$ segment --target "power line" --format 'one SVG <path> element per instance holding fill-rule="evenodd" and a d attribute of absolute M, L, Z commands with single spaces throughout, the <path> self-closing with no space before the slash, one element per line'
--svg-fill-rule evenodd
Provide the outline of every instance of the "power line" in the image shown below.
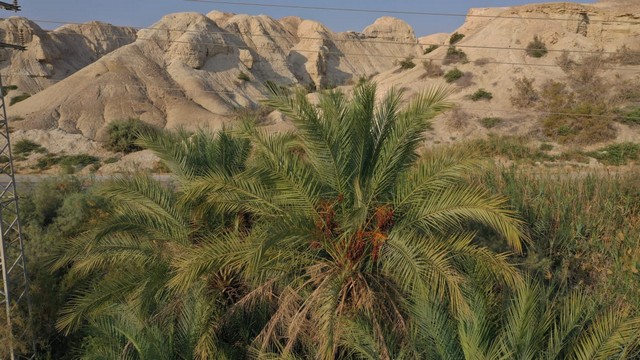
<path fill-rule="evenodd" d="M 463 48 L 497 50 L 527 51 L 527 48 L 520 47 L 498 46 L 467 45 L 461 44 L 449 45 L 434 43 L 425 43 L 401 41 L 396 41 L 392 39 L 367 38 L 363 39 L 351 39 L 330 39 L 335 42 L 351 42 L 363 44 L 378 44 L 401 45 L 424 46 L 454 46 L 457 48 Z M 216 34 L 236 36 L 258 37 L 279 38 L 288 38 L 288 36 L 275 34 L 260 34 L 245 32 L 233 32 L 221 30 L 223 31 L 213 31 L 212 34 Z M 121 27 L 130 28 L 138 30 L 148 30 L 170 32 L 178 32 L 199 34 L 200 31 L 184 29 L 153 27 L 143 27 L 122 25 Z M 561 52 L 585 54 L 601 54 L 605 55 L 610 54 L 618 54 L 614 51 L 586 50 L 548 49 L 547 52 Z M 67 22 L 58 20 L 32 19 L 35 22 L 71 25 L 92 26 L 99 27 L 103 24 L 71 22 Z M 325 38 L 319 37 L 298 36 L 292 34 L 292 36 L 300 40 L 326 40 Z M 343 33 L 334 33 L 337 34 L 345 34 Z"/>
<path fill-rule="evenodd" d="M 543 111 L 545 110 L 515 109 L 491 108 L 477 108 L 460 106 L 455 108 L 462 110 L 477 112 L 483 112 L 490 113 L 494 112 L 513 113 L 517 113 L 531 115 L 554 115 L 580 117 L 619 119 L 626 119 L 635 120 L 640 118 L 637 116 L 614 115 L 608 114 L 577 114 L 573 112 Z M 146 85 L 125 85 L 124 87 L 140 88 L 145 90 L 154 89 L 161 90 L 178 91 L 186 94 L 187 93 L 186 89 L 178 87 L 148 86 Z M 222 94 L 236 94 L 237 92 L 225 90 L 210 90 L 198 89 L 198 90 L 189 91 L 193 93 Z M 226 117 L 230 117 L 234 114 L 226 114 L 216 113 L 206 110 L 215 115 Z M 260 88 L 256 86 L 255 90 L 262 92 Z M 261 99 L 255 99 L 259 102 L 267 99 L 263 98 Z M 0 76 L 11 76 L 11 74 L 4 74 Z M 57 80 L 54 82 L 59 82 L 63 80 Z"/>
<path fill-rule="evenodd" d="M 230 5 L 258 7 L 273 8 L 283 8 L 305 10 L 318 10 L 340 12 L 349 12 L 368 13 L 381 14 L 412 15 L 451 17 L 475 17 L 480 18 L 503 19 L 529 20 L 572 21 L 581 22 L 582 18 L 557 18 L 518 16 L 487 15 L 479 14 L 442 13 L 438 12 L 409 11 L 395 10 L 386 10 L 359 8 L 347 8 L 333 7 L 311 6 L 262 3 L 226 1 L 210 0 L 183 0 L 188 2 L 207 3 Z M 620 20 L 604 20 L 590 19 L 590 22 L 609 22 L 635 24 L 640 24 L 640 21 Z"/>
<path fill-rule="evenodd" d="M 295 49 L 296 52 L 307 53 L 319 53 L 331 55 L 347 56 L 373 58 L 407 59 L 408 56 L 379 54 L 357 53 L 347 53 L 340 51 L 336 51 L 304 49 Z M 143 38 L 139 37 L 135 40 L 158 42 L 173 43 L 196 44 L 208 44 L 222 47 L 249 50 L 253 50 L 253 48 L 247 45 L 243 46 L 241 45 L 223 44 L 212 41 L 199 41 L 173 40 L 153 38 Z M 520 62 L 510 62 L 491 60 L 484 58 L 480 58 L 473 61 L 481 60 L 485 64 L 539 67 L 559 67 L 561 65 L 545 63 L 541 64 Z M 640 68 L 629 68 L 610 66 L 599 68 L 602 70 L 640 72 Z M 445 58 L 436 58 L 425 56 L 409 57 L 413 60 L 436 61 L 443 61 L 448 60 Z M 105 41 L 111 39 L 130 39 L 129 37 L 117 36 L 107 38 L 99 39 Z M 602 54 L 602 52 L 594 52 L 589 53 L 598 54 Z M 239 34 L 229 33 L 236 36 Z M 511 50 L 511 48 L 500 48 Z M 493 49 L 498 49 L 498 47 L 493 47 Z M 292 48 L 287 51 L 295 50 Z M 473 62 L 471 59 L 467 62 Z M 39 77 L 35 75 L 31 77 Z"/>

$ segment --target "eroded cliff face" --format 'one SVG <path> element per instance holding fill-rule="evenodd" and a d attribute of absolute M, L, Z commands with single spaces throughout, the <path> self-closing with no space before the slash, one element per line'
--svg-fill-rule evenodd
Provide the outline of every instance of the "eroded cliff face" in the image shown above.
<path fill-rule="evenodd" d="M 185 13 L 168 15 L 150 28 L 138 32 L 109 26 L 68 26 L 48 33 L 24 19 L 10 19 L 0 24 L 5 41 L 16 41 L 14 28 L 25 27 L 31 29 L 26 38 L 30 50 L 22 54 L 6 51 L 4 66 L 10 56 L 15 69 L 44 77 L 27 78 L 23 86 L 37 94 L 9 108 L 11 116 L 23 118 L 13 126 L 26 131 L 55 129 L 63 133 L 80 135 L 88 139 L 99 139 L 109 121 L 132 117 L 162 127 L 206 127 L 214 129 L 233 121 L 238 108 L 256 106 L 265 95 L 264 82 L 271 81 L 284 85 L 301 85 L 313 90 L 341 85 L 346 92 L 361 78 L 374 78 L 382 92 L 393 86 L 402 88 L 410 94 L 444 83 L 441 76 L 431 77 L 423 63 L 440 66 L 444 72 L 457 68 L 467 74 L 462 83 L 454 83 L 452 99 L 465 111 L 466 121 L 454 124 L 445 116 L 435 120 L 432 141 L 446 142 L 485 135 L 489 132 L 476 121 L 483 117 L 504 117 L 505 123 L 491 132 L 526 135 L 540 131 L 532 115 L 514 108 L 510 101 L 516 79 L 524 77 L 535 79 L 536 85 L 552 80 L 567 79 L 567 74 L 556 64 L 566 49 L 570 61 L 579 62 L 585 56 L 598 52 L 608 57 L 623 47 L 640 51 L 640 6 L 621 5 L 625 1 L 608 1 L 592 5 L 554 3 L 514 7 L 471 9 L 466 22 L 456 31 L 466 35 L 456 46 L 467 54 L 468 62 L 445 64 L 449 34 L 436 34 L 418 39 L 409 25 L 399 19 L 384 17 L 360 32 L 335 33 L 318 22 L 292 17 L 277 20 L 266 16 L 237 15 L 213 11 L 209 14 Z M 614 64 L 604 69 L 599 76 L 627 84 L 637 83 L 640 66 L 624 66 L 639 71 L 622 71 Z M 549 53 L 542 59 L 528 57 L 524 49 L 535 35 L 546 43 Z M 468 96 L 480 87 L 494 94 L 491 102 L 472 102 Z M 414 69 L 400 69 L 399 60 L 413 58 Z M 287 125 L 276 115 L 272 124 L 275 130 Z M 442 45 L 436 50 L 424 55 L 424 49 L 433 44 Z M 636 130 L 626 129 L 622 134 L 633 139 Z"/>
<path fill-rule="evenodd" d="M 168 15 L 150 28 L 139 31 L 135 42 L 118 48 L 72 75 L 12 107 L 11 114 L 24 118 L 17 126 L 23 129 L 61 129 L 70 133 L 79 133 L 91 139 L 98 138 L 108 122 L 118 119 L 132 117 L 163 127 L 189 127 L 206 126 L 215 129 L 231 119 L 236 109 L 256 105 L 258 100 L 264 97 L 264 82 L 271 81 L 286 85 L 297 84 L 316 89 L 345 84 L 359 77 L 380 73 L 394 68 L 399 56 L 412 57 L 420 53 L 421 49 L 410 27 L 400 19 L 384 18 L 367 28 L 365 33 L 335 33 L 318 22 L 293 18 L 277 20 L 264 16 L 236 15 L 213 12 L 208 14 L 184 13 Z M 64 58 L 50 51 L 45 54 L 53 59 Z"/>
<path fill-rule="evenodd" d="M 109 24 L 97 22 L 75 25 L 66 25 L 53 31 L 45 31 L 33 22 L 21 17 L 12 17 L 0 21 L 0 38 L 3 42 L 26 45 L 27 50 L 23 52 L 6 49 L 0 49 L 0 69 L 3 74 L 8 74 L 4 80 L 5 84 L 14 85 L 18 87 L 10 96 L 23 93 L 34 94 L 65 78 L 121 46 L 132 43 L 136 37 L 136 32 L 133 28 L 117 27 Z"/>

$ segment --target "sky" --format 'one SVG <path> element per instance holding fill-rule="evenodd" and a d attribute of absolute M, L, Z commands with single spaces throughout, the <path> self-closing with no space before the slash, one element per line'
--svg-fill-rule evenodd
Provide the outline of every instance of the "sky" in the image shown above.
<path fill-rule="evenodd" d="M 35 20 L 45 20 L 38 23 L 45 29 L 53 29 L 61 25 L 57 22 L 84 22 L 95 20 L 107 22 L 117 25 L 144 27 L 150 26 L 166 14 L 177 12 L 194 12 L 207 13 L 214 10 L 255 15 L 263 14 L 278 18 L 286 16 L 296 16 L 319 21 L 334 31 L 360 31 L 384 14 L 353 12 L 263 7 L 252 5 L 243 6 L 238 3 L 246 2 L 264 4 L 273 4 L 401 11 L 464 14 L 472 7 L 495 7 L 510 6 L 531 3 L 536 0 L 454 0 L 436 1 L 408 0 L 390 1 L 370 0 L 366 1 L 348 0 L 325 0 L 321 1 L 303 0 L 228 0 L 236 4 L 221 4 L 181 0 L 21 0 L 22 11 L 16 14 Z M 408 22 L 414 28 L 416 35 L 421 36 L 441 32 L 452 32 L 463 23 L 464 17 L 418 15 L 414 14 L 391 14 Z M 593 0 L 582 0 L 583 3 L 596 2 Z M 5 13 L 7 17 L 13 15 Z"/>

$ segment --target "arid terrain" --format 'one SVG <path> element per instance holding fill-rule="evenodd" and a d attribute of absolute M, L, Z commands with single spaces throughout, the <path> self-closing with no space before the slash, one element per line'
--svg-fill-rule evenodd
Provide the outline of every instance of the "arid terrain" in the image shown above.
<path fill-rule="evenodd" d="M 87 154 L 111 160 L 97 171 L 106 173 L 155 167 L 154 157 L 145 151 L 122 156 L 105 150 L 101 145 L 109 122 L 132 118 L 161 128 L 216 129 L 234 124 L 239 114 L 251 109 L 264 118 L 264 124 L 275 131 L 288 128 L 287 120 L 279 114 L 269 114 L 261 106 L 267 80 L 284 86 L 301 86 L 313 92 L 337 87 L 347 92 L 360 81 L 372 79 L 383 93 L 395 86 L 411 95 L 435 86 L 450 86 L 457 107 L 436 118 L 429 140 L 430 145 L 488 138 L 491 134 L 523 139 L 552 147 L 551 154 L 596 150 L 613 143 L 640 143 L 640 121 L 632 114 L 640 102 L 638 79 L 640 71 L 640 5 L 632 1 L 603 1 L 593 5 L 554 3 L 503 8 L 470 9 L 466 22 L 454 34 L 435 34 L 419 37 L 405 21 L 384 16 L 360 32 L 335 33 L 318 22 L 292 17 L 276 19 L 265 16 L 236 15 L 213 11 L 207 14 L 185 13 L 169 14 L 150 27 L 138 30 L 94 22 L 78 25 L 66 25 L 48 32 L 27 19 L 14 17 L 0 22 L 3 42 L 24 42 L 28 51 L 0 50 L 0 61 L 9 105 L 8 112 L 15 142 L 27 138 L 46 149 L 17 159 L 20 172 L 43 171 L 32 167 L 40 157 L 50 154 Z M 545 51 L 535 55 L 531 50 Z"/>

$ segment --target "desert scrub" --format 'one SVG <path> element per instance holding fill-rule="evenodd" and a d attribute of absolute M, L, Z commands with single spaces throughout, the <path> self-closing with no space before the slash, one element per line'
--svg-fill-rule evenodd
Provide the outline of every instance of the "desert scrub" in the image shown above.
<path fill-rule="evenodd" d="M 26 139 L 21 139 L 14 144 L 12 148 L 15 155 L 27 156 L 33 153 L 46 153 L 47 149 L 43 147 L 39 144 L 33 141 Z"/>
<path fill-rule="evenodd" d="M 610 60 L 619 63 L 623 65 L 640 65 L 640 50 L 635 50 L 631 49 L 624 44 L 621 48 L 617 49 L 615 54 L 611 55 Z"/>
<path fill-rule="evenodd" d="M 143 150 L 143 147 L 136 143 L 141 133 L 151 130 L 153 127 L 137 119 L 130 118 L 126 120 L 115 120 L 108 124 L 106 138 L 102 144 L 105 149 L 115 152 L 129 153 Z"/>
<path fill-rule="evenodd" d="M 249 75 L 242 71 L 238 74 L 237 79 L 244 82 L 248 82 L 252 80 L 251 79 Z"/>
<path fill-rule="evenodd" d="M 434 44 L 429 46 L 424 50 L 423 54 L 425 55 L 430 53 L 434 51 L 439 48 L 439 45 L 436 45 Z"/>
<path fill-rule="evenodd" d="M 9 92 L 13 90 L 17 90 L 18 88 L 18 86 L 14 85 L 6 85 L 8 86 L 4 86 L 1 88 L 2 92 L 2 96 L 6 96 Z"/>
<path fill-rule="evenodd" d="M 625 165 L 631 161 L 637 161 L 640 157 L 640 144 L 628 142 L 623 143 L 612 144 L 593 152 L 588 153 L 588 155 L 598 160 L 606 165 Z"/>
<path fill-rule="evenodd" d="M 86 154 L 68 155 L 47 154 L 47 155 L 37 160 L 35 167 L 40 170 L 45 170 L 50 168 L 55 165 L 61 165 L 63 168 L 72 169 L 69 173 L 73 173 L 76 169 L 80 169 L 90 165 L 99 165 L 100 161 L 97 157 Z"/>
<path fill-rule="evenodd" d="M 464 53 L 464 51 L 458 49 L 454 46 L 450 46 L 447 50 L 447 52 L 443 61 L 443 65 L 447 65 L 457 63 L 468 63 L 468 59 L 466 53 Z"/>
<path fill-rule="evenodd" d="M 513 95 L 509 98 L 512 105 L 518 108 L 528 108 L 536 104 L 540 98 L 540 96 L 533 86 L 535 80 L 531 78 L 523 77 L 514 80 L 514 90 Z"/>
<path fill-rule="evenodd" d="M 431 60 L 427 61 L 426 60 L 422 62 L 423 67 L 425 71 L 425 76 L 430 78 L 439 77 L 444 75 L 444 71 L 440 65 L 436 64 Z"/>
<path fill-rule="evenodd" d="M 640 107 L 629 107 L 631 108 L 621 109 L 616 111 L 617 114 L 616 121 L 629 125 L 640 125 Z"/>
<path fill-rule="evenodd" d="M 401 69 L 406 70 L 414 68 L 416 65 L 413 61 L 413 59 L 411 58 L 407 58 L 403 60 L 401 60 L 399 64 Z"/>
<path fill-rule="evenodd" d="M 499 125 L 499 124 L 503 123 L 504 119 L 497 117 L 486 117 L 479 120 L 480 124 L 485 128 L 488 129 L 494 128 L 494 127 Z"/>
<path fill-rule="evenodd" d="M 527 45 L 526 50 L 526 54 L 531 57 L 538 58 L 544 57 L 548 52 L 546 45 L 537 35 L 535 35 L 532 41 Z"/>
<path fill-rule="evenodd" d="M 463 145 L 475 151 L 482 156 L 491 158 L 498 157 L 503 157 L 515 161 L 527 160 L 532 162 L 537 161 L 552 161 L 555 159 L 544 152 L 534 149 L 528 145 L 527 139 L 522 137 L 500 136 L 489 134 L 488 138 L 471 141 Z"/>
<path fill-rule="evenodd" d="M 449 40 L 449 44 L 452 45 L 456 44 L 457 43 L 462 40 L 465 36 L 466 35 L 456 32 L 453 34 L 452 34 Z"/>
<path fill-rule="evenodd" d="M 457 68 L 455 68 L 445 73 L 444 77 L 447 83 L 452 83 L 461 78 L 464 74 L 462 71 Z"/>
<path fill-rule="evenodd" d="M 469 97 L 473 101 L 487 100 L 488 101 L 492 99 L 493 97 L 492 93 L 485 90 L 486 89 L 480 88 Z"/>
<path fill-rule="evenodd" d="M 31 95 L 27 93 L 23 93 L 22 95 L 19 95 L 11 98 L 9 104 L 10 106 L 25 100 L 29 98 Z"/>
<path fill-rule="evenodd" d="M 521 263 L 529 273 L 543 278 L 560 293 L 569 293 L 578 286 L 598 297 L 603 297 L 608 302 L 620 301 L 635 306 L 640 305 L 640 292 L 638 273 L 640 269 L 640 250 L 637 243 L 640 238 L 640 174 L 636 169 L 629 174 L 581 174 L 577 176 L 559 176 L 540 174 L 512 168 L 502 168 L 488 172 L 480 183 L 509 199 L 510 207 L 519 214 L 528 225 L 532 243 Z"/>
<path fill-rule="evenodd" d="M 479 66 L 483 66 L 488 64 L 491 63 L 492 60 L 488 58 L 480 58 L 474 61 L 474 65 Z"/>

